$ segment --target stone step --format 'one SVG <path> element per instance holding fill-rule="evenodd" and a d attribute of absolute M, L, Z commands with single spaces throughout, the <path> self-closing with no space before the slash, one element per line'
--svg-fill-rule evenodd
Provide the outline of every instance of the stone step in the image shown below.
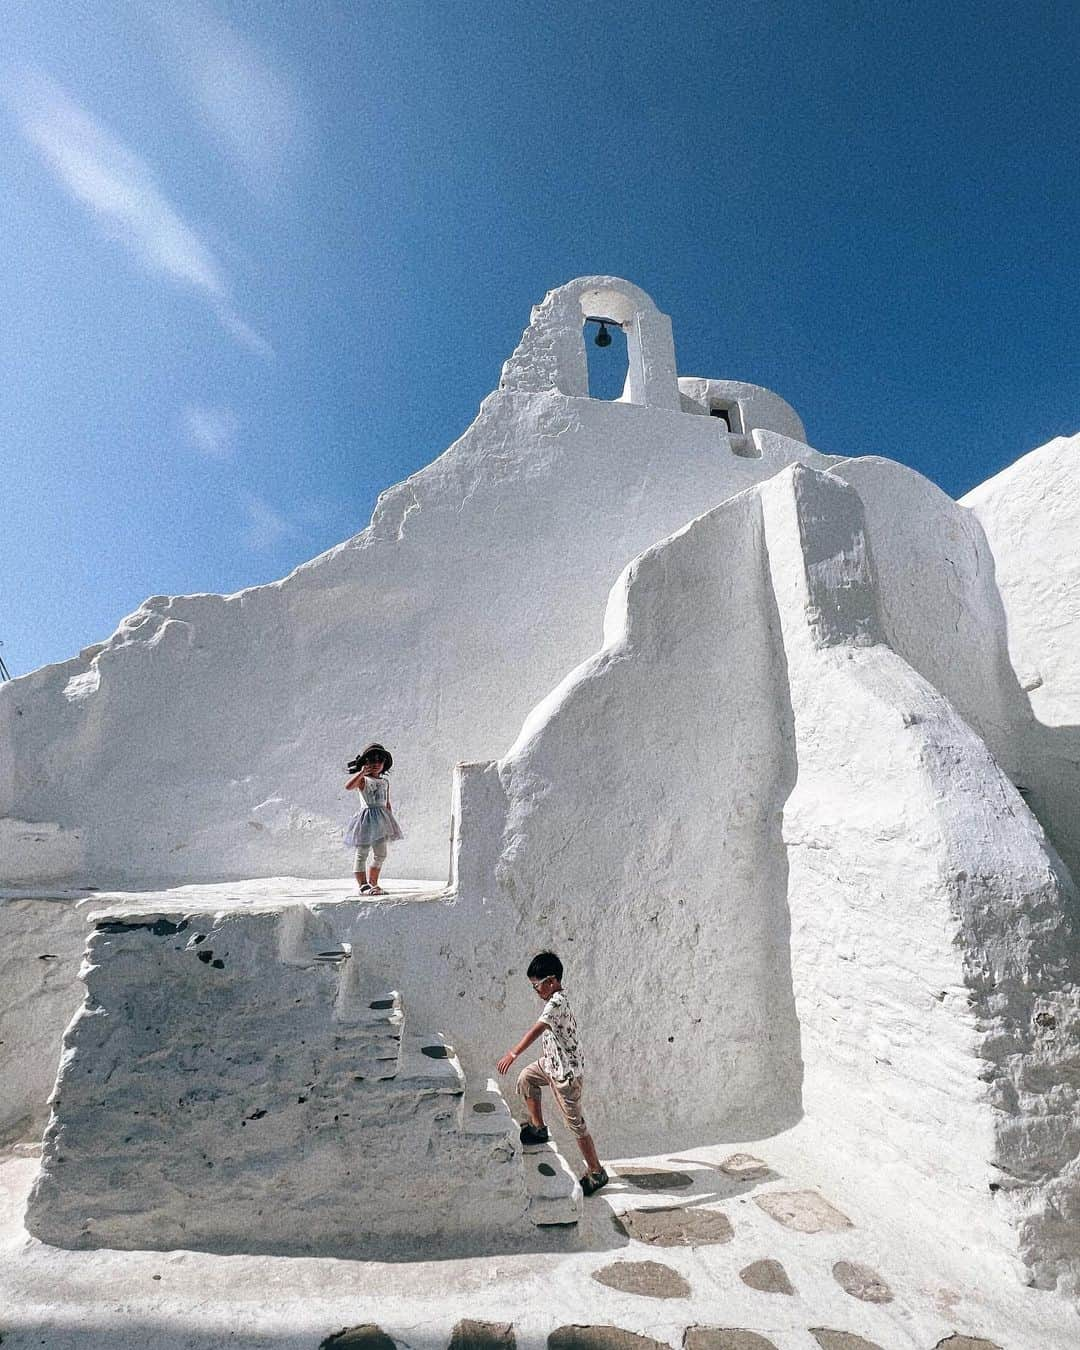
<path fill-rule="evenodd" d="M 465 1075 L 452 1047 L 437 1032 L 424 1035 L 410 1034 L 402 1038 L 397 1075 L 393 1078 L 395 1085 L 414 1091 L 433 1092 L 461 1095 L 465 1090 Z"/>
<path fill-rule="evenodd" d="M 544 1145 L 527 1147 L 522 1154 L 526 1188 L 529 1199 L 527 1218 L 537 1226 L 572 1225 L 580 1221 L 583 1205 L 583 1195 L 580 1184 L 570 1167 L 552 1142 Z"/>
<path fill-rule="evenodd" d="M 470 1084 L 462 1100 L 460 1121 L 461 1127 L 465 1132 L 473 1134 L 506 1135 L 512 1138 L 516 1148 L 520 1148 L 518 1137 L 519 1127 L 510 1110 L 495 1079 L 488 1077 L 483 1087 L 474 1087 Z"/>
<path fill-rule="evenodd" d="M 356 1074 L 366 1079 L 381 1080 L 395 1077 L 399 1069 L 401 1041 L 405 1025 L 405 1016 L 401 998 L 396 990 L 373 996 L 369 990 L 361 994 L 355 975 L 354 963 L 349 960 L 341 966 L 339 987 L 334 1007 L 334 1051 L 351 1063 Z"/>
<path fill-rule="evenodd" d="M 553 1143 L 522 1149 L 519 1140 L 519 1127 L 495 1079 L 488 1078 L 483 1088 L 468 1088 L 461 1105 L 462 1129 L 471 1134 L 504 1134 L 520 1156 L 528 1199 L 527 1218 L 538 1226 L 575 1224 L 579 1221 L 582 1205 L 581 1186 Z"/>

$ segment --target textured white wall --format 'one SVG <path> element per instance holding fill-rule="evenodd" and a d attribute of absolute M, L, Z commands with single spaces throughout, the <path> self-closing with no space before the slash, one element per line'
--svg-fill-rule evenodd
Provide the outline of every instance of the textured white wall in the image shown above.
<path fill-rule="evenodd" d="M 772 391 L 742 381 L 680 377 L 678 382 L 683 410 L 709 416 L 714 404 L 737 404 L 743 434 L 749 435 L 754 429 L 766 429 L 799 441 L 807 440 L 803 423 L 793 408 Z"/>
<path fill-rule="evenodd" d="M 1045 726 L 1080 726 L 1080 543 L 1077 532 L 1077 502 L 1080 497 L 1080 434 L 1069 438 L 1058 438 L 1024 456 L 962 498 L 960 504 L 971 509 L 985 530 L 993 553 L 996 579 L 1009 620 L 1009 650 L 1022 687 L 1029 694 L 1033 713 Z"/>
<path fill-rule="evenodd" d="M 1080 528 L 1076 506 L 1080 498 L 1080 437 L 1059 438 L 1035 450 L 961 499 L 980 521 L 992 548 L 992 572 L 1007 618 L 1009 653 L 1015 672 L 1018 695 L 1031 707 L 1027 722 L 1015 739 L 1011 753 L 1028 797 L 1076 880 L 1080 878 Z"/>
<path fill-rule="evenodd" d="M 758 1136 L 792 1123 L 798 1115 L 798 1039 L 788 973 L 785 861 L 780 838 L 780 807 L 790 785 L 791 765 L 784 751 L 780 660 L 770 619 L 756 500 L 743 493 L 637 558 L 609 599 L 603 650 L 576 670 L 530 713 L 518 741 L 499 764 L 476 764 L 461 770 L 458 798 L 458 888 L 453 900 L 433 906 L 363 905 L 351 935 L 358 960 L 371 975 L 410 983 L 409 971 L 424 970 L 424 981 L 410 994 L 419 1014 L 453 1038 L 470 1072 L 486 1070 L 535 1018 L 538 1008 L 523 973 L 530 955 L 547 946 L 559 951 L 588 1047 L 588 1115 L 600 1147 L 610 1156 Z"/>
<path fill-rule="evenodd" d="M 499 765 L 467 765 L 459 783 L 458 895 L 431 915 L 398 905 L 361 908 L 354 933 L 362 958 L 404 973 L 411 963 L 431 972 L 421 996 L 445 1015 L 464 1053 L 486 1064 L 534 1012 L 521 973 L 528 954 L 549 943 L 562 953 L 593 1057 L 589 1091 L 601 1149 L 664 1149 L 742 1131 L 751 1136 L 801 1105 L 813 1122 L 823 1169 L 866 1172 L 888 1214 L 941 1235 L 942 1212 L 1037 1283 L 1074 1289 L 1080 1269 L 1080 1127 L 1075 1058 L 1080 1028 L 1072 890 L 1036 820 L 959 711 L 890 645 L 904 645 L 972 707 L 984 699 L 990 728 L 1000 728 L 1000 624 L 974 641 L 986 616 L 979 528 L 908 469 L 846 462 L 827 475 L 796 468 L 720 507 L 640 557 L 611 594 L 604 650 L 578 669 L 530 714 L 518 742 Z M 903 500 L 923 519 L 913 558 L 885 538 Z M 953 576 L 932 607 L 912 582 Z M 935 639 L 920 631 L 920 617 L 948 631 Z M 670 1080 L 680 1084 L 677 1113 L 666 1096 Z"/>
<path fill-rule="evenodd" d="M 833 474 L 788 469 L 762 489 L 766 540 L 783 636 L 799 776 L 784 809 L 784 836 L 790 864 L 791 960 L 805 1069 L 803 1103 L 835 1153 L 877 1173 L 886 1207 L 904 1206 L 934 1231 L 944 1210 L 975 1240 L 1014 1253 L 1034 1283 L 1075 1293 L 1080 1284 L 1080 1099 L 1076 1079 L 1080 992 L 1075 930 L 1069 920 L 1071 882 L 1059 868 L 1039 825 L 982 743 L 947 700 L 895 653 L 887 640 L 862 500 L 842 479 L 844 464 Z M 878 471 L 859 485 L 865 501 Z"/>
<path fill-rule="evenodd" d="M 342 789 L 345 761 L 369 739 L 382 739 L 395 753 L 394 795 L 408 839 L 390 851 L 390 873 L 444 880 L 448 870 L 452 768 L 456 761 L 495 757 L 511 742 L 529 708 L 596 646 L 606 593 L 630 558 L 692 517 L 796 459 L 827 462 L 803 443 L 779 440 L 755 461 L 734 456 L 717 420 L 679 412 L 668 323 L 636 288 L 609 277 L 574 282 L 548 296 L 507 367 L 506 391 L 490 395 L 465 435 L 427 468 L 382 495 L 368 529 L 279 582 L 229 596 L 152 597 L 106 642 L 0 688 L 0 814 L 79 830 L 84 848 L 82 881 L 103 885 L 275 875 L 348 876 L 352 860 L 339 840 L 351 807 Z M 648 407 L 562 394 L 566 352 L 583 354 L 582 298 L 590 289 L 623 295 L 643 333 Z M 34 871 L 41 878 L 69 876 L 72 857 L 45 844 Z M 0 880 L 11 880 L 9 859 L 0 854 Z"/>
<path fill-rule="evenodd" d="M 995 583 L 992 553 L 978 520 L 924 477 L 897 463 L 876 456 L 834 463 L 830 474 L 853 486 L 860 495 L 868 533 L 873 542 L 877 610 L 885 642 L 933 686 L 946 696 L 1008 771 L 1012 769 L 1012 746 L 1030 722 L 1030 712 L 1014 678 L 1008 657 L 1005 615 Z"/>

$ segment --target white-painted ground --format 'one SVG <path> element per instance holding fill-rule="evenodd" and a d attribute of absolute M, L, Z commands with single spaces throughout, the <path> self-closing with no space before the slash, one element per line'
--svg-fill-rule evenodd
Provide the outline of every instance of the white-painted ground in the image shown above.
<path fill-rule="evenodd" d="M 955 1233 L 955 1260 L 887 1244 L 876 1227 L 873 1200 L 865 1194 L 820 1190 L 853 1226 L 833 1232 L 801 1233 L 782 1226 L 755 1203 L 756 1196 L 819 1187 L 821 1178 L 807 1169 L 797 1128 L 784 1135 L 740 1147 L 768 1163 L 775 1174 L 759 1182 L 735 1182 L 718 1169 L 734 1145 L 624 1161 L 621 1166 L 652 1167 L 688 1174 L 691 1187 L 643 1192 L 620 1180 L 587 1203 L 584 1222 L 565 1237 L 565 1249 L 459 1260 L 404 1263 L 209 1255 L 196 1252 L 66 1251 L 45 1246 L 26 1235 L 20 1217 L 38 1160 L 17 1149 L 0 1157 L 0 1334 L 4 1350 L 225 1350 L 316 1350 L 325 1338 L 346 1327 L 375 1322 L 404 1347 L 444 1347 L 461 1318 L 513 1323 L 519 1350 L 542 1350 L 551 1331 L 566 1324 L 615 1325 L 679 1348 L 686 1328 L 695 1324 L 741 1328 L 766 1336 L 778 1350 L 821 1350 L 809 1329 L 822 1326 L 858 1335 L 882 1350 L 930 1350 L 954 1334 L 979 1337 L 1004 1350 L 1073 1350 L 1080 1341 L 1080 1318 L 1058 1295 L 1025 1289 L 966 1249 L 964 1232 Z M 675 1205 L 724 1211 L 733 1225 L 733 1239 L 724 1245 L 662 1248 L 624 1239 L 613 1224 L 615 1213 Z M 597 1283 L 592 1274 L 615 1262 L 657 1261 L 678 1272 L 690 1286 L 690 1297 L 662 1299 L 620 1292 Z M 864 1303 L 843 1291 L 831 1272 L 836 1261 L 869 1265 L 895 1295 L 890 1303 Z M 749 1289 L 738 1277 L 747 1264 L 769 1258 L 781 1262 L 796 1292 L 792 1296 Z"/>
<path fill-rule="evenodd" d="M 94 894 L 92 901 L 93 910 L 122 908 L 134 912 L 156 912 L 164 904 L 171 910 L 182 908 L 187 913 L 213 913 L 223 909 L 256 910 L 267 906 L 275 908 L 293 902 L 312 904 L 332 903 L 360 898 L 354 878 L 345 875 L 338 879 L 318 879 L 294 877 L 265 877 L 225 883 L 203 883 L 158 890 L 101 891 Z M 441 888 L 428 881 L 404 878 L 384 877 L 380 882 L 388 897 L 395 900 L 425 900 L 443 894 L 449 888 Z M 1 898 L 11 892 L 0 892 Z"/>

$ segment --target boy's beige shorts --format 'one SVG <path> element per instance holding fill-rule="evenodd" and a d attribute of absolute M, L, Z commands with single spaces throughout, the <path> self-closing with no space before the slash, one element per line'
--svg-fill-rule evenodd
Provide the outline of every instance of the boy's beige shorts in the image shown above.
<path fill-rule="evenodd" d="M 589 1133 L 581 1105 L 583 1079 L 578 1078 L 562 1084 L 555 1081 L 543 1070 L 538 1062 L 534 1062 L 521 1071 L 517 1080 L 517 1090 L 522 1099 L 538 1100 L 541 1095 L 541 1088 L 546 1085 L 550 1088 L 568 1129 L 577 1139 Z"/>

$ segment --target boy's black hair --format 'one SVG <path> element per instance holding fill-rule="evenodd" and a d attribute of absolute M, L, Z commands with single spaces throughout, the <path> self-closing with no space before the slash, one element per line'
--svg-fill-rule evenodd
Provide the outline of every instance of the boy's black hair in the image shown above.
<path fill-rule="evenodd" d="M 371 743 L 357 757 L 348 763 L 347 771 L 352 774 L 360 773 L 365 764 L 379 760 L 383 762 L 384 772 L 388 772 L 392 768 L 393 758 L 389 751 L 379 743 Z"/>
<path fill-rule="evenodd" d="M 553 976 L 561 982 L 563 971 L 563 966 L 556 954 L 550 951 L 544 951 L 535 956 L 530 962 L 526 972 L 528 978 L 540 980 Z"/>

